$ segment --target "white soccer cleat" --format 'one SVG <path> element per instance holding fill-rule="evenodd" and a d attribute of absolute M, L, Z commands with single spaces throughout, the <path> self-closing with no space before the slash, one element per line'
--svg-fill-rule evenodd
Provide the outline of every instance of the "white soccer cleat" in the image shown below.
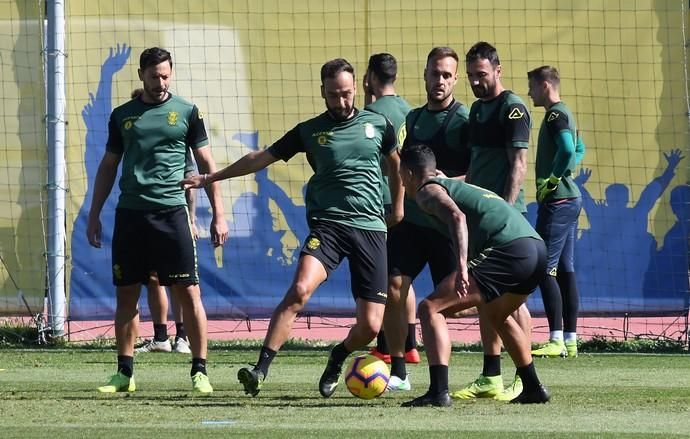
<path fill-rule="evenodd" d="M 411 391 L 411 385 L 409 379 L 409 374 L 407 374 L 404 380 L 394 375 L 390 376 L 386 390 L 386 391 L 390 392 L 405 391 Z"/>
<path fill-rule="evenodd" d="M 172 352 L 172 346 L 169 340 L 161 341 L 151 340 L 147 340 L 145 344 L 138 348 L 133 352 L 137 353 L 160 352 Z"/>
<path fill-rule="evenodd" d="M 191 354 L 191 350 L 190 345 L 186 338 L 181 338 L 177 337 L 175 340 L 175 344 L 173 350 L 176 353 Z"/>

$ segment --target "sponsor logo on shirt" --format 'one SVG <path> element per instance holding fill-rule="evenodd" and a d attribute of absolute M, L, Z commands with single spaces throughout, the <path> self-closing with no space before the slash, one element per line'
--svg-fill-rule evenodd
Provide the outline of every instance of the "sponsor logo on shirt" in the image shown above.
<path fill-rule="evenodd" d="M 311 136 L 316 139 L 318 145 L 322 146 L 327 144 L 330 137 L 334 135 L 334 131 L 323 131 L 319 132 L 314 132 Z"/>
<path fill-rule="evenodd" d="M 508 119 L 513 120 L 520 119 L 524 117 L 525 113 L 518 108 L 516 107 L 517 108 L 513 108 L 513 109 L 508 116 Z"/>
<path fill-rule="evenodd" d="M 551 122 L 557 119 L 558 118 L 560 114 L 555 112 L 553 112 L 548 116 L 547 121 L 547 122 Z"/>

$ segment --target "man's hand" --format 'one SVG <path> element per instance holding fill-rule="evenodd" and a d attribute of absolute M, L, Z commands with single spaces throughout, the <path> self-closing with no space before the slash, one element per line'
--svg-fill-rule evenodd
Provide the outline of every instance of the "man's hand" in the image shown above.
<path fill-rule="evenodd" d="M 207 182 L 207 174 L 201 174 L 199 175 L 193 175 L 183 179 L 178 183 L 180 187 L 184 190 L 195 188 L 200 188 L 206 186 Z"/>
<path fill-rule="evenodd" d="M 458 294 L 461 298 L 466 296 L 469 292 L 469 276 L 468 271 L 466 265 L 462 267 L 459 267 L 456 276 L 456 290 Z"/>
<path fill-rule="evenodd" d="M 101 248 L 101 240 L 102 226 L 99 218 L 93 219 L 89 218 L 86 232 L 88 241 L 90 245 L 97 248 Z"/>
<path fill-rule="evenodd" d="M 537 198 L 538 202 L 542 202 L 553 193 L 556 189 L 562 178 L 552 175 L 547 179 L 537 179 Z"/>

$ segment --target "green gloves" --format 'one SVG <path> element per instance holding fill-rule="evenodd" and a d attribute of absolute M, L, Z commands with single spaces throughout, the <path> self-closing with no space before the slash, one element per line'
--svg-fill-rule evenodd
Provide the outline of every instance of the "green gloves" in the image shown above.
<path fill-rule="evenodd" d="M 538 202 L 542 202 L 550 195 L 555 191 L 562 178 L 551 175 L 548 179 L 538 178 L 536 184 L 537 182 L 537 198 Z"/>

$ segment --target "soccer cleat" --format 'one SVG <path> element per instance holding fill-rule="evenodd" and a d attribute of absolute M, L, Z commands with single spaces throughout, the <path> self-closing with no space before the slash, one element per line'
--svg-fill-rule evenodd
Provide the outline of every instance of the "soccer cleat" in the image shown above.
<path fill-rule="evenodd" d="M 198 372 L 191 377 L 193 385 L 193 391 L 196 393 L 205 394 L 209 394 L 213 392 L 213 388 L 210 383 L 209 379 L 207 375 L 201 372 Z"/>
<path fill-rule="evenodd" d="M 390 364 L 391 362 L 391 358 L 390 354 L 380 352 L 376 347 L 375 347 L 370 350 L 370 354 L 380 359 L 386 363 L 386 364 Z"/>
<path fill-rule="evenodd" d="M 135 382 L 133 377 L 128 377 L 119 371 L 117 373 L 111 376 L 107 384 L 98 388 L 97 390 L 102 393 L 130 392 L 134 392 L 136 388 Z"/>
<path fill-rule="evenodd" d="M 572 340 L 568 341 L 565 341 L 564 345 L 565 345 L 566 350 L 568 359 L 569 358 L 576 358 L 578 355 L 578 351 L 577 340 Z"/>
<path fill-rule="evenodd" d="M 403 391 L 407 391 L 411 390 L 411 385 L 409 379 L 409 374 L 407 374 L 404 380 L 394 375 L 390 376 L 386 389 L 386 391 L 390 392 Z"/>
<path fill-rule="evenodd" d="M 452 403 L 451 399 L 447 391 L 436 394 L 432 394 L 429 392 L 419 397 L 401 404 L 401 407 L 423 407 L 427 406 L 442 407 L 450 407 Z"/>
<path fill-rule="evenodd" d="M 326 398 L 330 397 L 335 391 L 338 385 L 342 369 L 342 364 L 336 364 L 330 357 L 327 364 L 327 365 L 319 381 L 319 391 L 322 396 Z"/>
<path fill-rule="evenodd" d="M 463 389 L 453 392 L 449 395 L 454 399 L 464 399 L 487 398 L 494 398 L 504 390 L 502 377 L 501 375 L 489 377 L 480 374 L 478 378 L 473 382 L 469 384 Z"/>
<path fill-rule="evenodd" d="M 415 347 L 410 350 L 405 352 L 405 359 L 406 363 L 415 364 L 421 363 L 420 362 L 420 356 L 418 351 Z"/>
<path fill-rule="evenodd" d="M 521 379 L 517 374 L 512 382 L 509 386 L 505 387 L 503 391 L 494 397 L 495 400 L 502 401 L 511 401 L 521 394 L 523 388 L 523 384 Z"/>
<path fill-rule="evenodd" d="M 540 384 L 537 388 L 529 392 L 524 390 L 520 395 L 510 401 L 511 404 L 534 404 L 545 403 L 550 400 L 550 396 L 548 392 L 544 386 Z"/>
<path fill-rule="evenodd" d="M 169 340 L 161 341 L 152 340 L 148 340 L 140 347 L 134 350 L 135 353 L 161 352 L 172 352 L 172 346 Z"/>
<path fill-rule="evenodd" d="M 173 352 L 178 353 L 191 354 L 191 350 L 190 345 L 187 339 L 185 338 L 176 337 Z"/>
<path fill-rule="evenodd" d="M 551 340 L 539 348 L 531 352 L 533 356 L 540 357 L 552 358 L 559 357 L 566 357 L 567 351 L 563 340 Z"/>
<path fill-rule="evenodd" d="M 242 368 L 237 372 L 237 377 L 239 381 L 244 387 L 245 394 L 249 394 L 254 398 L 259 393 L 263 382 L 265 378 L 264 374 L 261 370 L 255 369 Z"/>

